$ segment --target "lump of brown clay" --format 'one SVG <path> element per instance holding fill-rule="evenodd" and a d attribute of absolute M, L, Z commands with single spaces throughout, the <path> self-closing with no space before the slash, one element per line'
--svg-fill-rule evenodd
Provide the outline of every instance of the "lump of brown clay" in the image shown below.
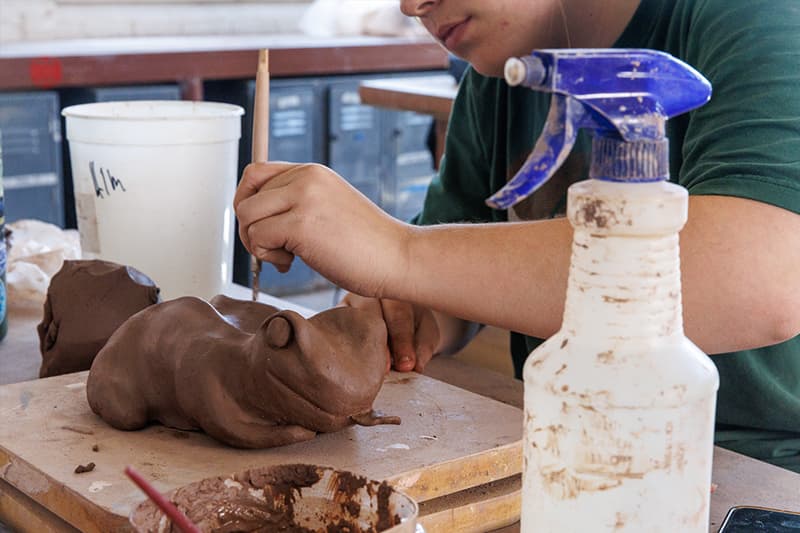
<path fill-rule="evenodd" d="M 42 322 L 37 327 L 42 358 L 39 377 L 48 377 L 89 369 L 96 355 L 116 329 L 132 315 L 158 301 L 159 289 L 151 279 L 134 268 L 99 260 L 67 260 L 51 280 L 46 298 Z"/>
<path fill-rule="evenodd" d="M 387 360 L 387 335 L 384 322 L 360 310 L 345 307 L 329 309 L 307 319 L 294 312 L 217 295 L 210 303 L 196 297 L 184 297 L 154 305 L 131 317 L 114 333 L 93 363 L 87 383 L 87 396 L 91 409 L 113 427 L 126 430 L 140 429 L 152 421 L 183 430 L 201 429 L 214 438 L 235 447 L 264 448 L 312 439 L 317 432 L 334 432 L 354 423 L 400 423 L 396 417 L 380 418 L 372 413 L 372 404 L 382 384 Z"/>

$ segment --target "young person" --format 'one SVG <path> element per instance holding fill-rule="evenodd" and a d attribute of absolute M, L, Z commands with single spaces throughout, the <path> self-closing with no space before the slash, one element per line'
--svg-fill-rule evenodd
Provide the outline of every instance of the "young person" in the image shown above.
<path fill-rule="evenodd" d="M 512 351 L 518 375 L 527 353 L 561 326 L 572 231 L 563 213 L 566 187 L 587 176 L 589 142 L 582 136 L 559 173 L 531 197 L 507 212 L 489 209 L 483 201 L 513 176 L 532 148 L 547 114 L 550 95 L 509 87 L 501 78 L 505 59 L 539 48 L 647 48 L 665 51 L 694 66 L 712 82 L 714 94 L 706 106 L 670 121 L 671 179 L 689 189 L 689 221 L 680 236 L 685 330 L 688 337 L 712 357 L 720 372 L 716 443 L 800 472 L 800 184 L 800 8 L 795 0 L 414 0 L 400 0 L 404 14 L 416 17 L 450 51 L 471 63 L 454 104 L 444 158 L 414 225 L 404 224 L 383 213 L 330 170 L 320 166 L 274 163 L 247 167 L 235 201 L 242 238 L 249 251 L 285 270 L 294 254 L 350 292 L 344 303 L 381 312 L 388 326 L 394 367 L 399 370 L 422 369 L 433 354 L 458 348 L 477 322 L 523 333 L 512 338 Z"/>

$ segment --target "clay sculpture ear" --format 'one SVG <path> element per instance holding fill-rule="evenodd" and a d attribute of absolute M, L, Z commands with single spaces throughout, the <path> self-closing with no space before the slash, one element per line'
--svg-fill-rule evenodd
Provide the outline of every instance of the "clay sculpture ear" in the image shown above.
<path fill-rule="evenodd" d="M 284 316 L 277 314 L 267 319 L 266 328 L 266 337 L 268 345 L 272 348 L 279 349 L 286 347 L 291 343 L 293 335 L 293 327 L 291 322 Z"/>

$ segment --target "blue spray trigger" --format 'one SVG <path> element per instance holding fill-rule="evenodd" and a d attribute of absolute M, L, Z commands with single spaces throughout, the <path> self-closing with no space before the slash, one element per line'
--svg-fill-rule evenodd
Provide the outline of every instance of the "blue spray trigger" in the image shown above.
<path fill-rule="evenodd" d="M 666 120 L 702 105 L 710 99 L 711 85 L 703 76 L 690 66 L 668 54 L 650 50 L 628 49 L 573 49 L 569 50 L 539 50 L 526 57 L 508 59 L 505 71 L 506 79 L 510 85 L 523 85 L 533 90 L 554 93 L 544 130 L 528 159 L 514 178 L 502 189 L 485 202 L 496 209 L 507 209 L 535 191 L 551 177 L 564 161 L 574 145 L 579 128 L 592 129 L 594 137 L 610 137 L 624 143 L 664 141 Z"/>
<path fill-rule="evenodd" d="M 574 98 L 554 93 L 544 131 L 537 141 L 534 149 L 516 175 L 500 190 L 487 200 L 488 205 L 497 209 L 507 209 L 534 192 L 550 179 L 572 150 L 580 127 L 599 127 L 603 117 L 596 117 Z"/>

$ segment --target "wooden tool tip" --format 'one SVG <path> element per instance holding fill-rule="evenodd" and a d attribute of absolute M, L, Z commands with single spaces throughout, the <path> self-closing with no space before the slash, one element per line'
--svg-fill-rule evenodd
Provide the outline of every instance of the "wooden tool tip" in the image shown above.
<path fill-rule="evenodd" d="M 258 69 L 268 71 L 269 69 L 269 49 L 263 49 L 259 51 Z"/>

